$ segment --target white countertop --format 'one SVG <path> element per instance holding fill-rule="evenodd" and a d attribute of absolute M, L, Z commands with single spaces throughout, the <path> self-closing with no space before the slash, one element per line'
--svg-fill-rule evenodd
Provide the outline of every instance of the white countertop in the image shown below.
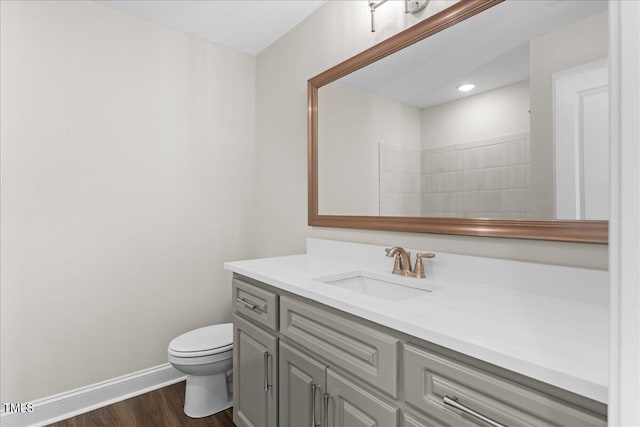
<path fill-rule="evenodd" d="M 384 256 L 383 247 L 309 239 L 307 254 L 224 263 L 226 269 L 419 338 L 603 403 L 607 403 L 608 365 L 608 285 L 606 272 L 438 253 L 436 258 L 425 263 L 428 278 L 414 280 L 440 289 L 412 298 L 399 301 L 384 300 L 319 282 L 315 278 L 354 271 L 365 271 L 388 274 L 394 261 Z M 451 275 L 444 272 L 443 265 L 451 269 Z"/>

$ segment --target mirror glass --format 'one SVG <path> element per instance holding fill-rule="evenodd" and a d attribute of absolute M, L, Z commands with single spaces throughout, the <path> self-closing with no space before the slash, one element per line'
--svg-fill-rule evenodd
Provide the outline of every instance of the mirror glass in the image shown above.
<path fill-rule="evenodd" d="M 533 1 L 506 1 L 318 89 L 318 214 L 328 215 L 484 218 L 496 219 L 559 220 L 567 219 L 608 220 L 608 21 L 606 1 Z"/>

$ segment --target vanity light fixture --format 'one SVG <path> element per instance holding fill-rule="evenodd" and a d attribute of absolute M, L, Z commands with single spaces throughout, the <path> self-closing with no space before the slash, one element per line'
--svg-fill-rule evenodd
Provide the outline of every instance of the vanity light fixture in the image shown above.
<path fill-rule="evenodd" d="M 371 32 L 375 32 L 375 23 L 374 19 L 375 15 L 375 10 L 380 6 L 386 2 L 388 0 L 369 0 L 369 4 L 371 15 Z"/>
<path fill-rule="evenodd" d="M 475 85 L 473 84 L 463 84 L 461 85 L 460 85 L 456 88 L 461 92 L 466 92 L 470 91 L 475 88 Z"/>
<path fill-rule="evenodd" d="M 421 11 L 425 9 L 428 4 L 430 0 L 405 0 L 405 14 L 409 13 L 416 14 Z M 371 16 L 371 32 L 375 32 L 375 10 L 389 0 L 368 0 Z"/>
<path fill-rule="evenodd" d="M 429 2 L 429 0 L 405 0 L 405 13 L 409 13 L 416 14 L 426 8 Z"/>

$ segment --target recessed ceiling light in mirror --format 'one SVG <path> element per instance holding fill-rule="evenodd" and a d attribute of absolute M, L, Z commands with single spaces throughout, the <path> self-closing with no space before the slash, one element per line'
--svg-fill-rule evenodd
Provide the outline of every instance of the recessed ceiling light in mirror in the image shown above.
<path fill-rule="evenodd" d="M 466 92 L 470 91 L 475 88 L 475 85 L 473 84 L 463 84 L 457 87 L 457 89 L 461 92 Z"/>

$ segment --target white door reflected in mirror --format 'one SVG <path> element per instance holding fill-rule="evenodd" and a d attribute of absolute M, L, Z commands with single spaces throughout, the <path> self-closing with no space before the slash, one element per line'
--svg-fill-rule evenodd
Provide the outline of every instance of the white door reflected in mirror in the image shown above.
<path fill-rule="evenodd" d="M 608 63 L 604 60 L 553 74 L 554 92 L 554 126 L 556 193 L 556 210 L 558 218 L 572 218 L 590 220 L 605 220 L 609 218 L 609 112 Z"/>

